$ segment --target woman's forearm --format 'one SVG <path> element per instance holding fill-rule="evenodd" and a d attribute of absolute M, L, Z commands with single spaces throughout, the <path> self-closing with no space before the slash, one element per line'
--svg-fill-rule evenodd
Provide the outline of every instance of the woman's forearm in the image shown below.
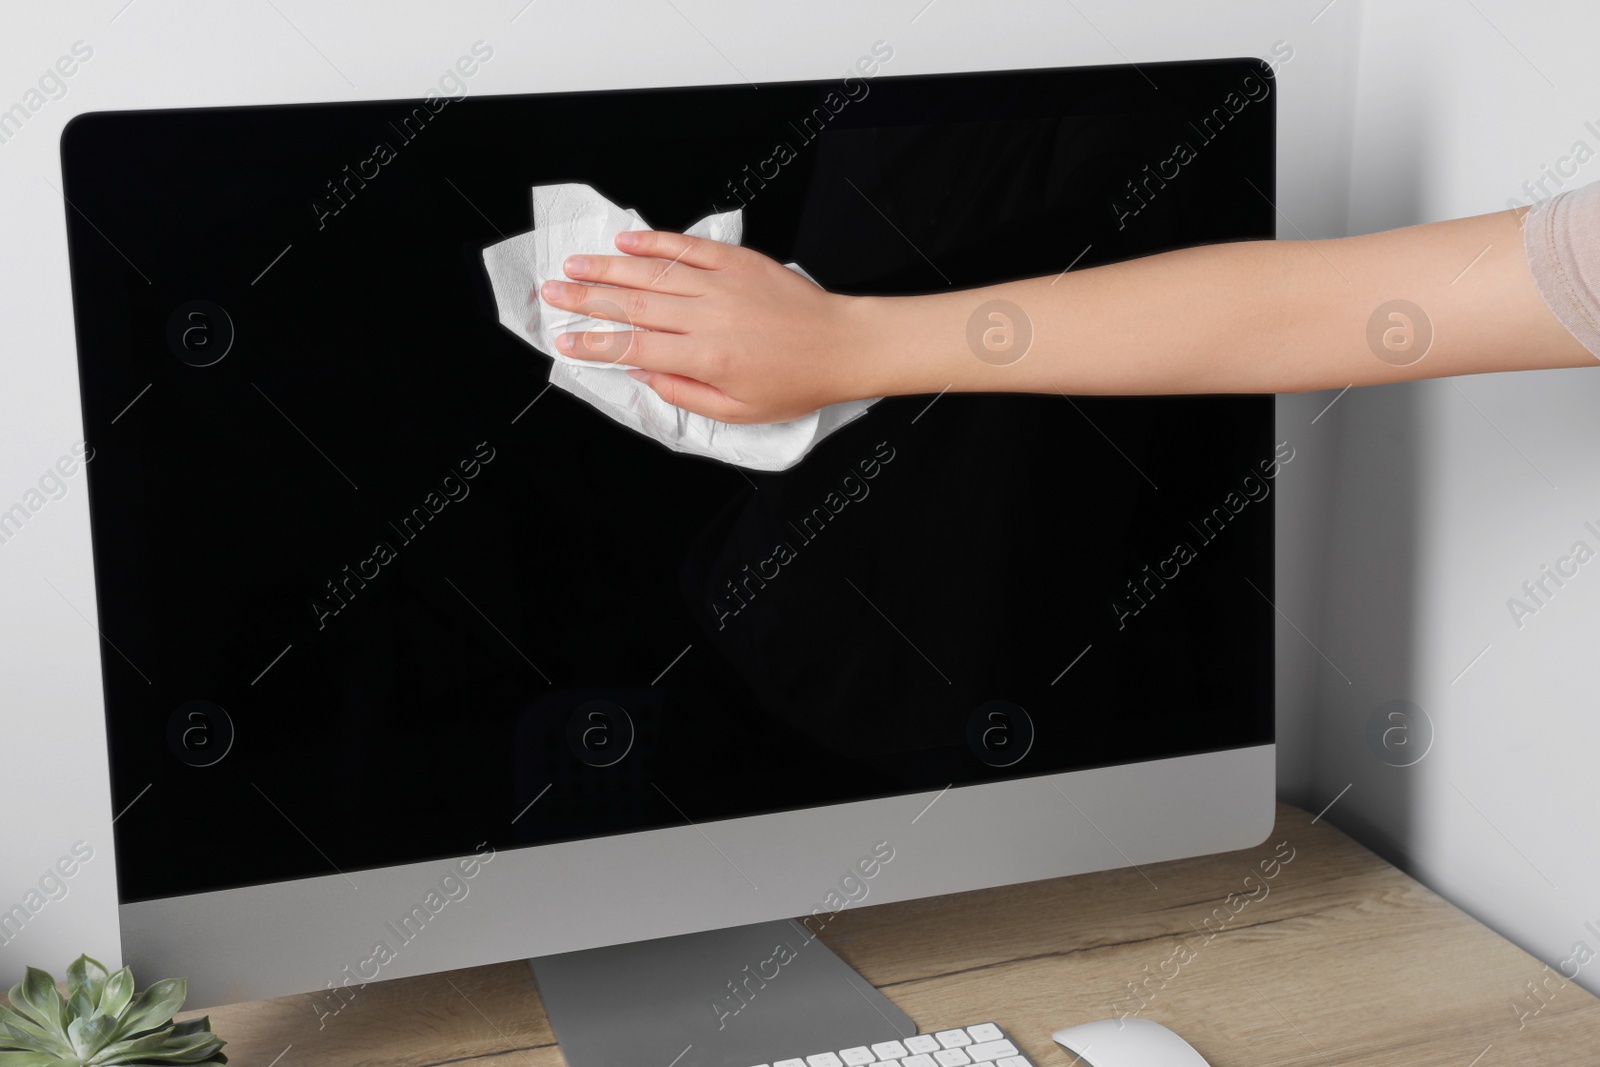
<path fill-rule="evenodd" d="M 1320 241 L 1258 241 L 1196 247 L 1089 269 L 959 292 L 915 297 L 855 298 L 848 312 L 871 351 L 859 389 L 865 395 L 933 393 L 943 390 L 1142 394 L 1161 393 L 1294 392 L 1495 370 L 1590 365 L 1595 361 L 1549 313 L 1534 284 L 1523 254 L 1518 212 L 1508 211 L 1364 236 Z M 1029 329 L 1032 342 L 1020 359 L 1011 347 Z"/>

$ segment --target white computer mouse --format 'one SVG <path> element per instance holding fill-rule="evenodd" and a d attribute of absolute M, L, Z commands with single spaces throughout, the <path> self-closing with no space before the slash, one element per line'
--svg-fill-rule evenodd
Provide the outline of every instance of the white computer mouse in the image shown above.
<path fill-rule="evenodd" d="M 1202 1056 L 1180 1036 L 1160 1024 L 1142 1018 L 1122 1018 L 1097 1021 L 1056 1031 L 1052 1036 L 1057 1043 L 1092 1067 L 1209 1067 Z"/>

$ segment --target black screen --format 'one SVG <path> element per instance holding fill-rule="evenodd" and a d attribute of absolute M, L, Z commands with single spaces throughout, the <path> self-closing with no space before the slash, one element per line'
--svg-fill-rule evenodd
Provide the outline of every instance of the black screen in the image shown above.
<path fill-rule="evenodd" d="M 124 902 L 462 854 L 485 842 L 511 847 L 1271 742 L 1273 398 L 948 395 L 886 399 L 777 475 L 669 452 L 546 383 L 549 360 L 497 324 L 480 250 L 530 226 L 530 185 L 582 181 L 664 229 L 743 203 L 746 243 L 847 293 L 911 294 L 1047 274 L 1194 244 L 1273 235 L 1274 95 L 1263 63 L 1214 62 L 862 80 L 837 111 L 838 82 L 464 99 L 91 114 L 73 121 L 62 145 L 85 426 L 120 882 Z"/>

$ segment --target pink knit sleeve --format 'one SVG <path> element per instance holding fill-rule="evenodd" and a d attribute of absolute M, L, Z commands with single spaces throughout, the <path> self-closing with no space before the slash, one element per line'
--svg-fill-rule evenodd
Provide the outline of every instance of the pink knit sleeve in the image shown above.
<path fill-rule="evenodd" d="M 1542 298 L 1558 320 L 1593 355 L 1600 359 L 1600 182 L 1593 182 L 1536 203 L 1526 214 L 1523 223 L 1523 244 L 1529 267 Z"/>

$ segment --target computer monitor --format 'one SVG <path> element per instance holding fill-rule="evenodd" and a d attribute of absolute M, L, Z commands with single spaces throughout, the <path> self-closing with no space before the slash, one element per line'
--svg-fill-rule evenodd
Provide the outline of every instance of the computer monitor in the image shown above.
<path fill-rule="evenodd" d="M 784 472 L 757 472 L 667 450 L 547 383 L 550 361 L 497 321 L 481 250 L 531 226 L 530 186 L 581 181 L 664 229 L 741 206 L 746 243 L 842 291 L 905 295 L 1064 272 L 1186 245 L 1273 236 L 1275 94 L 1270 67 L 1253 59 L 895 77 L 867 55 L 843 80 L 609 92 L 85 114 L 71 122 L 61 142 L 88 468 L 124 955 L 142 974 L 185 975 L 198 1005 L 306 991 L 331 1014 L 359 983 L 521 957 L 542 958 L 803 916 L 802 942 L 845 908 L 1251 846 L 1268 835 L 1274 816 L 1272 478 L 1292 454 L 1274 443 L 1273 398 L 949 395 L 886 398 Z M 731 1010 L 733 984 L 691 998 Z"/>

